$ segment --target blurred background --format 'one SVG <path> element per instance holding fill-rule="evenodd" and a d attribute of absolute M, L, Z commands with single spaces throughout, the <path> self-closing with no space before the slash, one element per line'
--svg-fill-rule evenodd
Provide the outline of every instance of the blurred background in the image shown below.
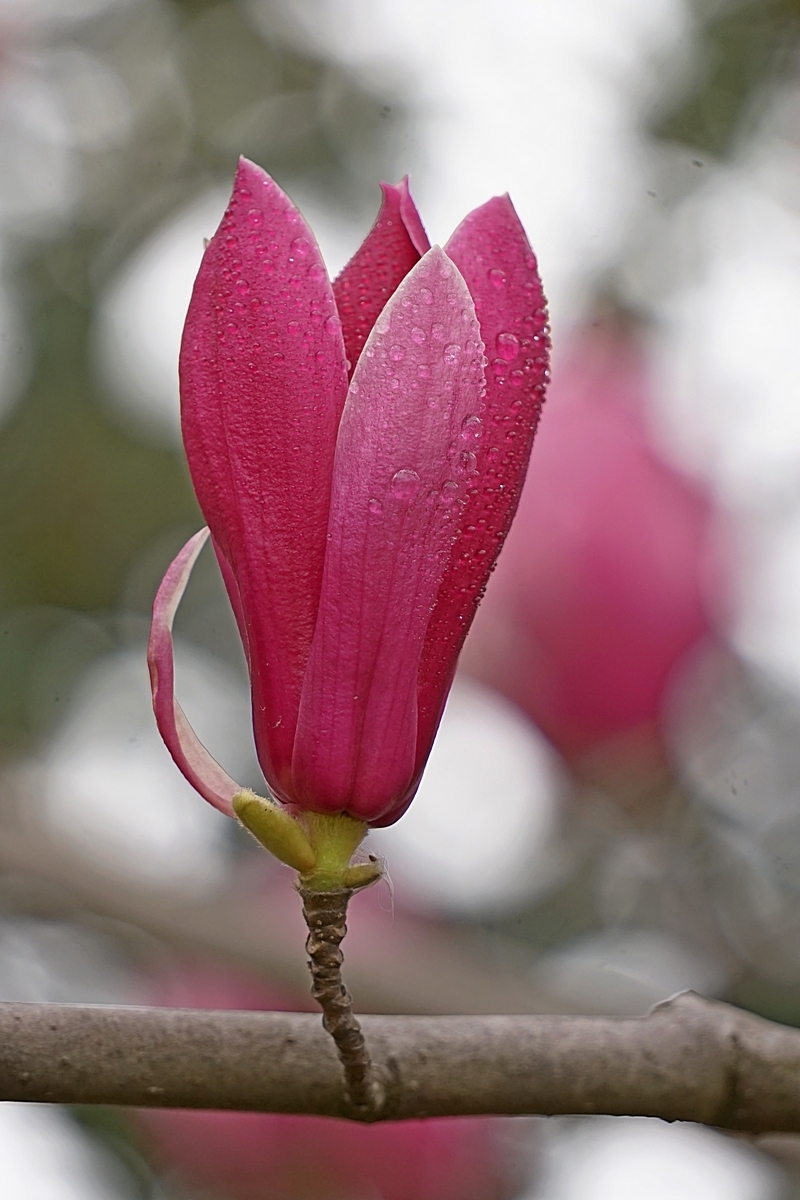
<path fill-rule="evenodd" d="M 536 250 L 552 310 L 554 379 L 518 517 L 463 656 L 461 670 L 419 796 L 400 824 L 371 837 L 393 880 L 353 903 L 346 976 L 361 1011 L 637 1013 L 685 987 L 800 1025 L 800 1 L 786 0 L 282 0 L 0 0 L 0 999 L 309 1008 L 301 917 L 289 876 L 190 791 L 156 737 L 143 658 L 152 595 L 169 560 L 200 522 L 179 443 L 176 355 L 193 276 L 223 210 L 238 153 L 260 162 L 302 207 L 335 274 L 368 230 L 378 206 L 377 182 L 408 174 L 431 239 L 442 243 L 468 210 L 508 189 Z M 778 1200 L 800 1196 L 800 1143 L 792 1138 L 731 1139 L 706 1129 L 639 1120 L 468 1120 L 365 1129 L 309 1118 L 1 1106 L 0 1170 L 16 1200 L 673 1200 Z M 201 560 L 178 619 L 178 693 L 198 731 L 235 778 L 259 788 L 241 650 L 213 563 Z"/>

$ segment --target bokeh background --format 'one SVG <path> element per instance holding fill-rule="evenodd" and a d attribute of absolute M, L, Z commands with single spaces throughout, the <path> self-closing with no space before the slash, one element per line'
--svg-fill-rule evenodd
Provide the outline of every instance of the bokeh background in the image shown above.
<path fill-rule="evenodd" d="M 469 209 L 508 189 L 539 257 L 553 318 L 554 378 L 519 515 L 463 656 L 463 665 L 418 799 L 398 825 L 371 837 L 393 880 L 354 902 L 346 975 L 362 1011 L 635 1013 L 685 987 L 800 1025 L 800 6 L 797 0 L 47 0 L 0 0 L 0 999 L 308 1008 L 301 919 L 289 878 L 184 784 L 155 735 L 144 662 L 149 607 L 162 571 L 199 520 L 178 438 L 176 354 L 193 275 L 222 211 L 238 153 L 263 164 L 303 209 L 335 273 L 366 234 L 378 205 L 377 181 L 407 174 L 432 239 L 442 242 Z M 17 1200 L 676 1200 L 780 1200 L 800 1195 L 800 1148 L 792 1137 L 739 1141 L 704 1129 L 636 1120 L 446 1121 L 368 1130 L 312 1119 L 3 1106 L 0 1110 L 0 1175 Z M 241 651 L 213 563 L 201 561 L 178 619 L 180 698 L 200 733 L 234 776 L 258 788 Z"/>

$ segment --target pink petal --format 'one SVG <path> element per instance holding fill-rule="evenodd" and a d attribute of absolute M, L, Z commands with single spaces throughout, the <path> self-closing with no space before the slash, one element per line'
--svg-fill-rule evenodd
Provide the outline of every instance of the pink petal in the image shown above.
<path fill-rule="evenodd" d="M 546 306 L 535 258 L 509 196 L 494 198 L 466 217 L 445 248 L 462 274 L 473 297 L 488 360 L 482 433 L 473 444 L 478 470 L 461 518 L 459 538 L 452 550 L 427 631 L 419 675 L 419 730 L 417 768 L 421 774 L 438 726 L 461 647 L 516 510 L 548 379 L 549 341 Z"/>
<path fill-rule="evenodd" d="M 336 434 L 347 387 L 343 340 L 331 287 L 317 244 L 303 218 L 275 183 L 260 168 L 241 160 L 230 205 L 204 256 L 188 313 L 180 360 L 183 434 L 196 494 L 216 543 L 236 583 L 252 678 L 256 743 L 264 774 L 278 794 L 288 799 L 291 754 L 300 692 L 315 622 L 323 565 Z"/>
<path fill-rule="evenodd" d="M 198 739 L 174 695 L 174 666 L 172 628 L 175 614 L 196 560 L 210 533 L 205 527 L 190 539 L 169 567 L 155 598 L 148 650 L 148 660 L 155 717 L 160 734 L 179 769 L 200 795 L 225 815 L 234 817 L 231 799 L 241 788 L 220 766 Z"/>
<path fill-rule="evenodd" d="M 461 433 L 481 410 L 482 350 L 474 308 L 461 276 L 441 249 L 435 246 L 403 281 L 374 327 L 352 381 L 337 443 L 328 547 L 318 621 L 302 695 L 293 766 L 295 792 L 303 806 L 323 811 L 345 810 L 369 822 L 380 817 L 407 790 L 414 771 L 416 740 L 416 688 L 419 659 L 431 609 L 456 532 L 471 465 Z"/>
<path fill-rule="evenodd" d="M 334 282 L 333 289 L 339 314 L 342 321 L 346 355 L 351 376 L 378 315 L 401 281 L 430 247 L 405 179 L 398 187 L 382 182 L 383 202 L 375 223 L 365 240 Z"/>
<path fill-rule="evenodd" d="M 431 248 L 429 240 L 410 192 L 408 176 L 405 176 L 398 187 L 400 194 L 400 214 L 411 240 L 419 255 L 423 256 Z"/>

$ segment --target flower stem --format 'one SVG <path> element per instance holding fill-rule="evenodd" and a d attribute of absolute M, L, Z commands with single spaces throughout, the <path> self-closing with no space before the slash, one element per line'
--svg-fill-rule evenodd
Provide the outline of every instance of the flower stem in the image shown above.
<path fill-rule="evenodd" d="M 352 1000 L 343 983 L 341 972 L 343 957 L 340 945 L 346 933 L 346 912 L 354 889 L 344 888 L 322 891 L 309 888 L 301 882 L 298 889 L 302 898 L 304 915 L 309 932 L 306 944 L 312 977 L 312 994 L 322 1008 L 324 1029 L 332 1036 L 344 1069 L 346 1090 L 351 1104 L 361 1118 L 371 1114 L 378 1115 L 383 1103 L 383 1090 L 375 1074 L 360 1025 L 352 1010 Z"/>

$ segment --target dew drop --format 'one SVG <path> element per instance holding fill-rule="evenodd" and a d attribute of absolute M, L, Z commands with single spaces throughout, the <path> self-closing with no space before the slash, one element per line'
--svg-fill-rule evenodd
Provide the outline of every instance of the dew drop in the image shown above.
<path fill-rule="evenodd" d="M 459 492 L 459 484 L 453 480 L 447 480 L 442 486 L 440 494 L 441 501 L 444 505 L 449 506 L 453 504 L 458 498 Z"/>
<path fill-rule="evenodd" d="M 461 437 L 464 441 L 469 442 L 478 440 L 483 435 L 483 424 L 481 418 L 476 415 L 471 415 L 464 419 L 461 426 Z"/>
<path fill-rule="evenodd" d="M 471 451 L 463 451 L 459 456 L 459 468 L 466 474 L 471 474 L 475 472 L 477 465 L 477 456 Z"/>
<path fill-rule="evenodd" d="M 324 279 L 326 275 L 325 267 L 318 263 L 312 263 L 307 272 L 308 277 L 314 281 L 320 281 Z"/>
<path fill-rule="evenodd" d="M 274 352 L 272 356 L 272 361 L 275 363 L 280 363 L 284 361 L 284 357 L 283 353 L 279 352 Z"/>
<path fill-rule="evenodd" d="M 390 490 L 396 499 L 408 502 L 412 500 L 417 493 L 421 482 L 418 473 L 412 469 L 399 469 L 393 476 L 390 483 Z"/>
<path fill-rule="evenodd" d="M 371 498 L 368 503 L 368 507 L 370 512 L 377 515 L 383 511 L 383 505 L 380 499 L 376 498 Z"/>
<path fill-rule="evenodd" d="M 423 379 L 428 379 L 431 373 L 430 368 L 425 364 L 420 364 L 417 368 L 417 374 L 418 378 Z"/>
<path fill-rule="evenodd" d="M 419 292 L 419 298 L 422 304 L 429 306 L 433 304 L 434 298 L 432 291 L 424 286 Z"/>
<path fill-rule="evenodd" d="M 513 333 L 507 332 L 502 332 L 497 335 L 496 342 L 497 351 L 501 358 L 508 362 L 512 361 L 517 357 L 520 347 L 519 339 Z"/>
<path fill-rule="evenodd" d="M 396 377 L 391 379 L 390 383 L 391 389 L 397 391 L 400 387 L 400 380 Z"/>
<path fill-rule="evenodd" d="M 249 283 L 244 279 L 241 278 L 236 281 L 235 286 L 237 291 L 242 295 L 246 295 L 249 291 Z"/>
<path fill-rule="evenodd" d="M 337 334 L 340 328 L 339 317 L 332 315 L 325 320 L 324 327 L 328 334 L 333 335 Z"/>
<path fill-rule="evenodd" d="M 295 239 L 291 242 L 290 249 L 293 255 L 299 257 L 306 257 L 308 254 L 311 247 L 307 238 L 301 236 Z"/>
<path fill-rule="evenodd" d="M 394 362 L 399 362 L 403 360 L 405 356 L 405 348 L 400 345 L 394 345 L 390 348 L 389 355 L 390 359 Z"/>
<path fill-rule="evenodd" d="M 230 249 L 237 245 L 237 238 L 232 234 L 228 234 L 225 238 L 225 243 Z"/>
<path fill-rule="evenodd" d="M 510 371 L 509 379 L 510 385 L 517 388 L 521 387 L 524 382 L 524 375 L 523 371 L 517 370 Z"/>
<path fill-rule="evenodd" d="M 444 340 L 445 333 L 444 326 L 439 323 L 434 323 L 431 332 L 432 339 L 436 341 L 440 341 Z"/>
<path fill-rule="evenodd" d="M 419 327 L 413 327 L 411 333 L 411 339 L 415 344 L 420 345 L 424 343 L 426 339 L 426 334 L 424 330 Z"/>
<path fill-rule="evenodd" d="M 499 290 L 505 286 L 506 280 L 506 274 L 501 268 L 493 268 L 488 271 L 488 278 L 493 287 Z"/>
<path fill-rule="evenodd" d="M 461 352 L 461 346 L 455 343 L 453 343 L 446 346 L 443 352 L 443 358 L 445 362 L 450 363 L 456 362 Z"/>
<path fill-rule="evenodd" d="M 300 326 L 299 322 L 295 321 L 289 321 L 287 324 L 287 330 L 291 335 L 296 336 L 300 333 Z"/>
<path fill-rule="evenodd" d="M 256 227 L 261 226 L 263 222 L 263 213 L 258 208 L 251 208 L 248 213 L 248 217 L 250 224 Z"/>

